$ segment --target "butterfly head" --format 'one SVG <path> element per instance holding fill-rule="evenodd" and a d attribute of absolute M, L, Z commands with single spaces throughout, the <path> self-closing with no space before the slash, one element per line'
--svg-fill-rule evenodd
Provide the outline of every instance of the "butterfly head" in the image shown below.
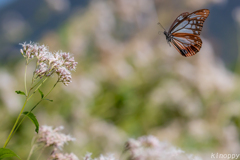
<path fill-rule="evenodd" d="M 170 43 L 172 40 L 172 36 L 166 31 L 164 31 L 164 35 L 166 36 L 166 39 L 169 45 L 171 46 Z"/>
<path fill-rule="evenodd" d="M 169 32 L 165 31 L 164 32 L 165 37 L 166 35 L 166 40 L 169 42 L 171 42 L 171 35 L 167 33 Z"/>

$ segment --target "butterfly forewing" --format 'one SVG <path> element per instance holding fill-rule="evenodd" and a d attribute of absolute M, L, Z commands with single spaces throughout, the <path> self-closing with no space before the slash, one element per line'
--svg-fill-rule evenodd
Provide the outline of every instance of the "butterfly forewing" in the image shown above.
<path fill-rule="evenodd" d="M 169 31 L 172 35 L 173 34 L 177 32 L 184 32 L 193 34 L 200 35 L 203 25 L 204 21 L 205 21 L 209 14 L 209 10 L 203 9 L 204 10 L 199 10 L 187 15 L 180 21 L 178 21 L 178 23 L 172 27 L 170 27 Z M 176 22 L 179 18 L 180 17 L 182 17 L 182 13 L 176 20 L 175 20 Z M 187 13 L 186 11 L 184 14 Z"/>
<path fill-rule="evenodd" d="M 197 36 L 201 33 L 204 21 L 205 21 L 209 14 L 209 10 L 207 9 L 201 9 L 203 10 L 199 10 L 192 13 L 185 12 L 179 15 L 173 23 L 170 28 L 168 32 L 168 33 L 171 38 L 171 42 L 176 49 L 180 52 L 180 54 L 187 57 L 196 54 L 200 50 L 202 43 L 201 39 Z"/>
<path fill-rule="evenodd" d="M 176 28 L 177 24 L 178 26 L 179 24 L 185 17 L 189 15 L 189 13 L 187 12 L 183 12 L 185 13 L 180 14 L 175 20 L 169 29 L 170 32 L 175 26 Z"/>

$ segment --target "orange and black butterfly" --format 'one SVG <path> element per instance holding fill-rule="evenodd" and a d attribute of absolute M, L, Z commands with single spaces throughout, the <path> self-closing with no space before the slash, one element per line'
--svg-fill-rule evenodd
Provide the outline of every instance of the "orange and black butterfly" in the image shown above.
<path fill-rule="evenodd" d="M 179 15 L 173 23 L 170 28 L 168 32 L 165 29 L 164 33 L 166 37 L 167 42 L 170 44 L 170 43 L 178 50 L 180 54 L 186 57 L 188 57 L 196 54 L 200 49 L 202 45 L 202 41 L 200 37 L 199 36 L 202 30 L 203 24 L 210 12 L 208 9 L 202 9 L 191 13 L 185 12 Z"/>

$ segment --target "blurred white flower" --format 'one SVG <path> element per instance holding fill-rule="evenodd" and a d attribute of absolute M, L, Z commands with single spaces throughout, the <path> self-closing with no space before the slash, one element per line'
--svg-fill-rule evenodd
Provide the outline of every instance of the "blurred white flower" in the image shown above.
<path fill-rule="evenodd" d="M 160 142 L 156 137 L 149 135 L 151 136 L 146 136 L 140 137 L 137 139 L 130 139 L 127 143 L 126 149 L 130 152 L 130 158 L 133 160 L 151 160 L 155 159 L 160 160 L 198 160 L 196 159 L 202 160 L 198 157 L 186 154 L 183 151 L 172 146 L 167 143 Z"/>
<path fill-rule="evenodd" d="M 238 153 L 240 149 L 239 138 L 238 128 L 237 127 L 233 125 L 230 125 L 224 128 L 223 129 L 223 133 L 225 141 L 224 146 L 225 146 L 227 151 L 229 152 L 227 153 Z"/>
<path fill-rule="evenodd" d="M 150 95 L 150 100 L 154 102 L 154 104 L 158 105 L 163 103 L 167 101 L 170 101 L 177 104 L 182 103 L 182 100 L 187 98 L 187 93 L 184 87 L 177 81 L 173 80 L 169 80 L 165 82 L 164 82 L 160 85 L 154 89 Z"/>
<path fill-rule="evenodd" d="M 102 155 L 101 155 L 97 158 L 93 158 L 95 159 L 91 158 L 92 153 L 87 153 L 83 159 L 84 160 L 117 160 L 114 156 L 113 154 L 110 154 L 106 156 Z"/>
<path fill-rule="evenodd" d="M 77 79 L 74 87 L 76 88 L 71 88 L 75 90 L 76 90 L 81 94 L 78 94 L 79 98 L 83 97 L 85 98 L 89 98 L 93 97 L 93 95 L 97 92 L 99 88 L 98 84 L 96 84 L 96 80 L 94 78 L 90 77 L 87 75 L 81 75 L 80 77 L 79 75 L 78 81 Z M 77 88 L 75 87 L 77 86 Z"/>
<path fill-rule="evenodd" d="M 103 36 L 105 34 L 109 34 L 114 27 L 115 25 L 115 20 L 113 10 L 111 4 L 106 1 L 100 0 L 92 0 L 90 6 L 91 4 L 91 8 L 97 13 L 97 26 L 95 31 L 99 33 L 100 35 L 102 32 Z"/>
<path fill-rule="evenodd" d="M 128 22 L 133 23 L 137 23 L 138 27 L 146 26 L 146 24 L 149 24 L 157 18 L 154 5 L 154 1 L 144 0 L 133 1 L 125 0 L 117 0 L 116 3 L 116 9 L 120 14 L 121 18 Z"/>
<path fill-rule="evenodd" d="M 206 122 L 200 119 L 196 119 L 198 120 L 191 120 L 193 121 L 189 122 L 188 126 L 189 130 L 191 136 L 194 137 L 200 141 L 200 140 L 205 141 L 209 140 L 206 138 L 209 138 L 209 133 L 208 126 Z"/>
<path fill-rule="evenodd" d="M 17 42 L 23 38 L 24 36 L 30 32 L 31 32 L 31 28 L 27 21 L 24 18 L 20 13 L 15 10 L 16 11 L 9 11 L 5 13 L 2 13 L 1 16 L 2 21 L 0 22 L 0 26 L 2 29 L 2 35 L 0 36 L 4 36 L 4 38 L 12 42 Z"/>
<path fill-rule="evenodd" d="M 211 3 L 221 5 L 226 3 L 228 1 L 226 0 L 184 0 L 186 1 L 186 5 L 191 7 L 200 8 L 205 6 Z"/>
<path fill-rule="evenodd" d="M 238 24 L 239 26 L 240 24 L 240 7 L 236 7 L 232 12 L 232 15 L 234 19 Z"/>
<path fill-rule="evenodd" d="M 68 0 L 45 0 L 51 9 L 56 10 L 54 11 L 62 12 L 67 11 L 70 7 L 70 1 Z"/>
<path fill-rule="evenodd" d="M 77 156 L 76 155 L 72 153 L 69 154 L 65 153 L 67 154 L 59 153 L 55 153 L 51 155 L 50 160 L 79 160 Z"/>
<path fill-rule="evenodd" d="M 136 58 L 134 59 L 134 63 L 135 62 L 137 66 L 141 67 L 145 67 L 151 63 L 156 57 L 154 57 L 153 50 L 153 49 L 150 43 L 144 39 L 140 39 L 137 41 L 135 41 L 135 43 L 133 47 L 134 51 L 135 53 L 136 51 Z"/>
<path fill-rule="evenodd" d="M 126 139 L 126 135 L 125 132 L 124 132 L 112 124 L 104 121 L 102 121 L 98 119 L 94 119 L 91 124 L 90 122 L 88 125 L 88 134 L 94 135 L 95 138 L 97 139 L 97 138 L 101 139 L 101 143 L 100 141 L 98 145 L 101 145 L 109 149 L 105 151 L 112 152 L 112 149 L 116 147 L 117 146 L 122 146 L 123 139 Z"/>
<path fill-rule="evenodd" d="M 14 114 L 15 112 L 19 112 L 18 108 L 20 103 L 20 99 L 22 99 L 14 92 L 13 92 L 16 87 L 17 83 L 16 79 L 9 73 L 5 70 L 0 70 L 0 101 L 2 101 L 4 105 L 8 108 L 10 112 L 8 113 Z"/>
<path fill-rule="evenodd" d="M 198 61 L 194 64 L 198 66 L 196 68 L 195 81 L 193 82 L 196 82 L 200 92 L 201 92 L 204 97 L 208 97 L 209 95 L 215 91 L 216 91 L 220 94 L 226 94 L 232 91 L 233 91 L 235 84 L 235 76 L 225 68 L 224 64 L 218 59 L 217 60 L 214 56 L 214 52 L 211 43 L 204 43 L 204 45 L 201 50 L 201 55 L 200 53 L 197 60 Z M 202 40 L 206 42 L 208 41 L 204 40 Z"/>
<path fill-rule="evenodd" d="M 63 126 L 57 127 L 54 130 L 52 126 L 48 126 L 44 125 L 39 128 L 39 132 L 36 138 L 38 143 L 43 143 L 45 147 L 52 146 L 54 147 L 54 150 L 61 149 L 63 148 L 64 144 L 65 144 L 70 141 L 75 141 L 75 138 L 71 137 L 70 135 L 66 135 L 62 133 L 59 132 L 65 128 Z"/>
<path fill-rule="evenodd" d="M 120 77 L 124 79 L 126 79 L 130 76 L 132 76 L 134 71 L 131 65 L 130 65 L 124 61 L 115 61 L 111 63 L 111 66 L 114 71 L 114 73 L 115 73 Z"/>

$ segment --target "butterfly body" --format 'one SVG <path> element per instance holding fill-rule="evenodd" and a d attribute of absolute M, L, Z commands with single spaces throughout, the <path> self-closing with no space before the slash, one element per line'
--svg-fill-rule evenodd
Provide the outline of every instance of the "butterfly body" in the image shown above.
<path fill-rule="evenodd" d="M 196 54 L 200 50 L 202 45 L 202 41 L 200 37 L 199 36 L 201 32 L 203 25 L 204 22 L 210 13 L 208 9 L 202 9 L 196 11 L 192 13 L 185 12 L 179 15 L 173 23 L 169 29 L 169 31 L 164 31 L 164 35 L 166 36 L 166 39 L 169 44 L 171 43 L 179 52 L 182 56 L 188 57 Z"/>
<path fill-rule="evenodd" d="M 173 37 L 166 31 L 164 31 L 164 34 L 166 37 L 167 42 L 170 43 L 171 42 Z"/>

